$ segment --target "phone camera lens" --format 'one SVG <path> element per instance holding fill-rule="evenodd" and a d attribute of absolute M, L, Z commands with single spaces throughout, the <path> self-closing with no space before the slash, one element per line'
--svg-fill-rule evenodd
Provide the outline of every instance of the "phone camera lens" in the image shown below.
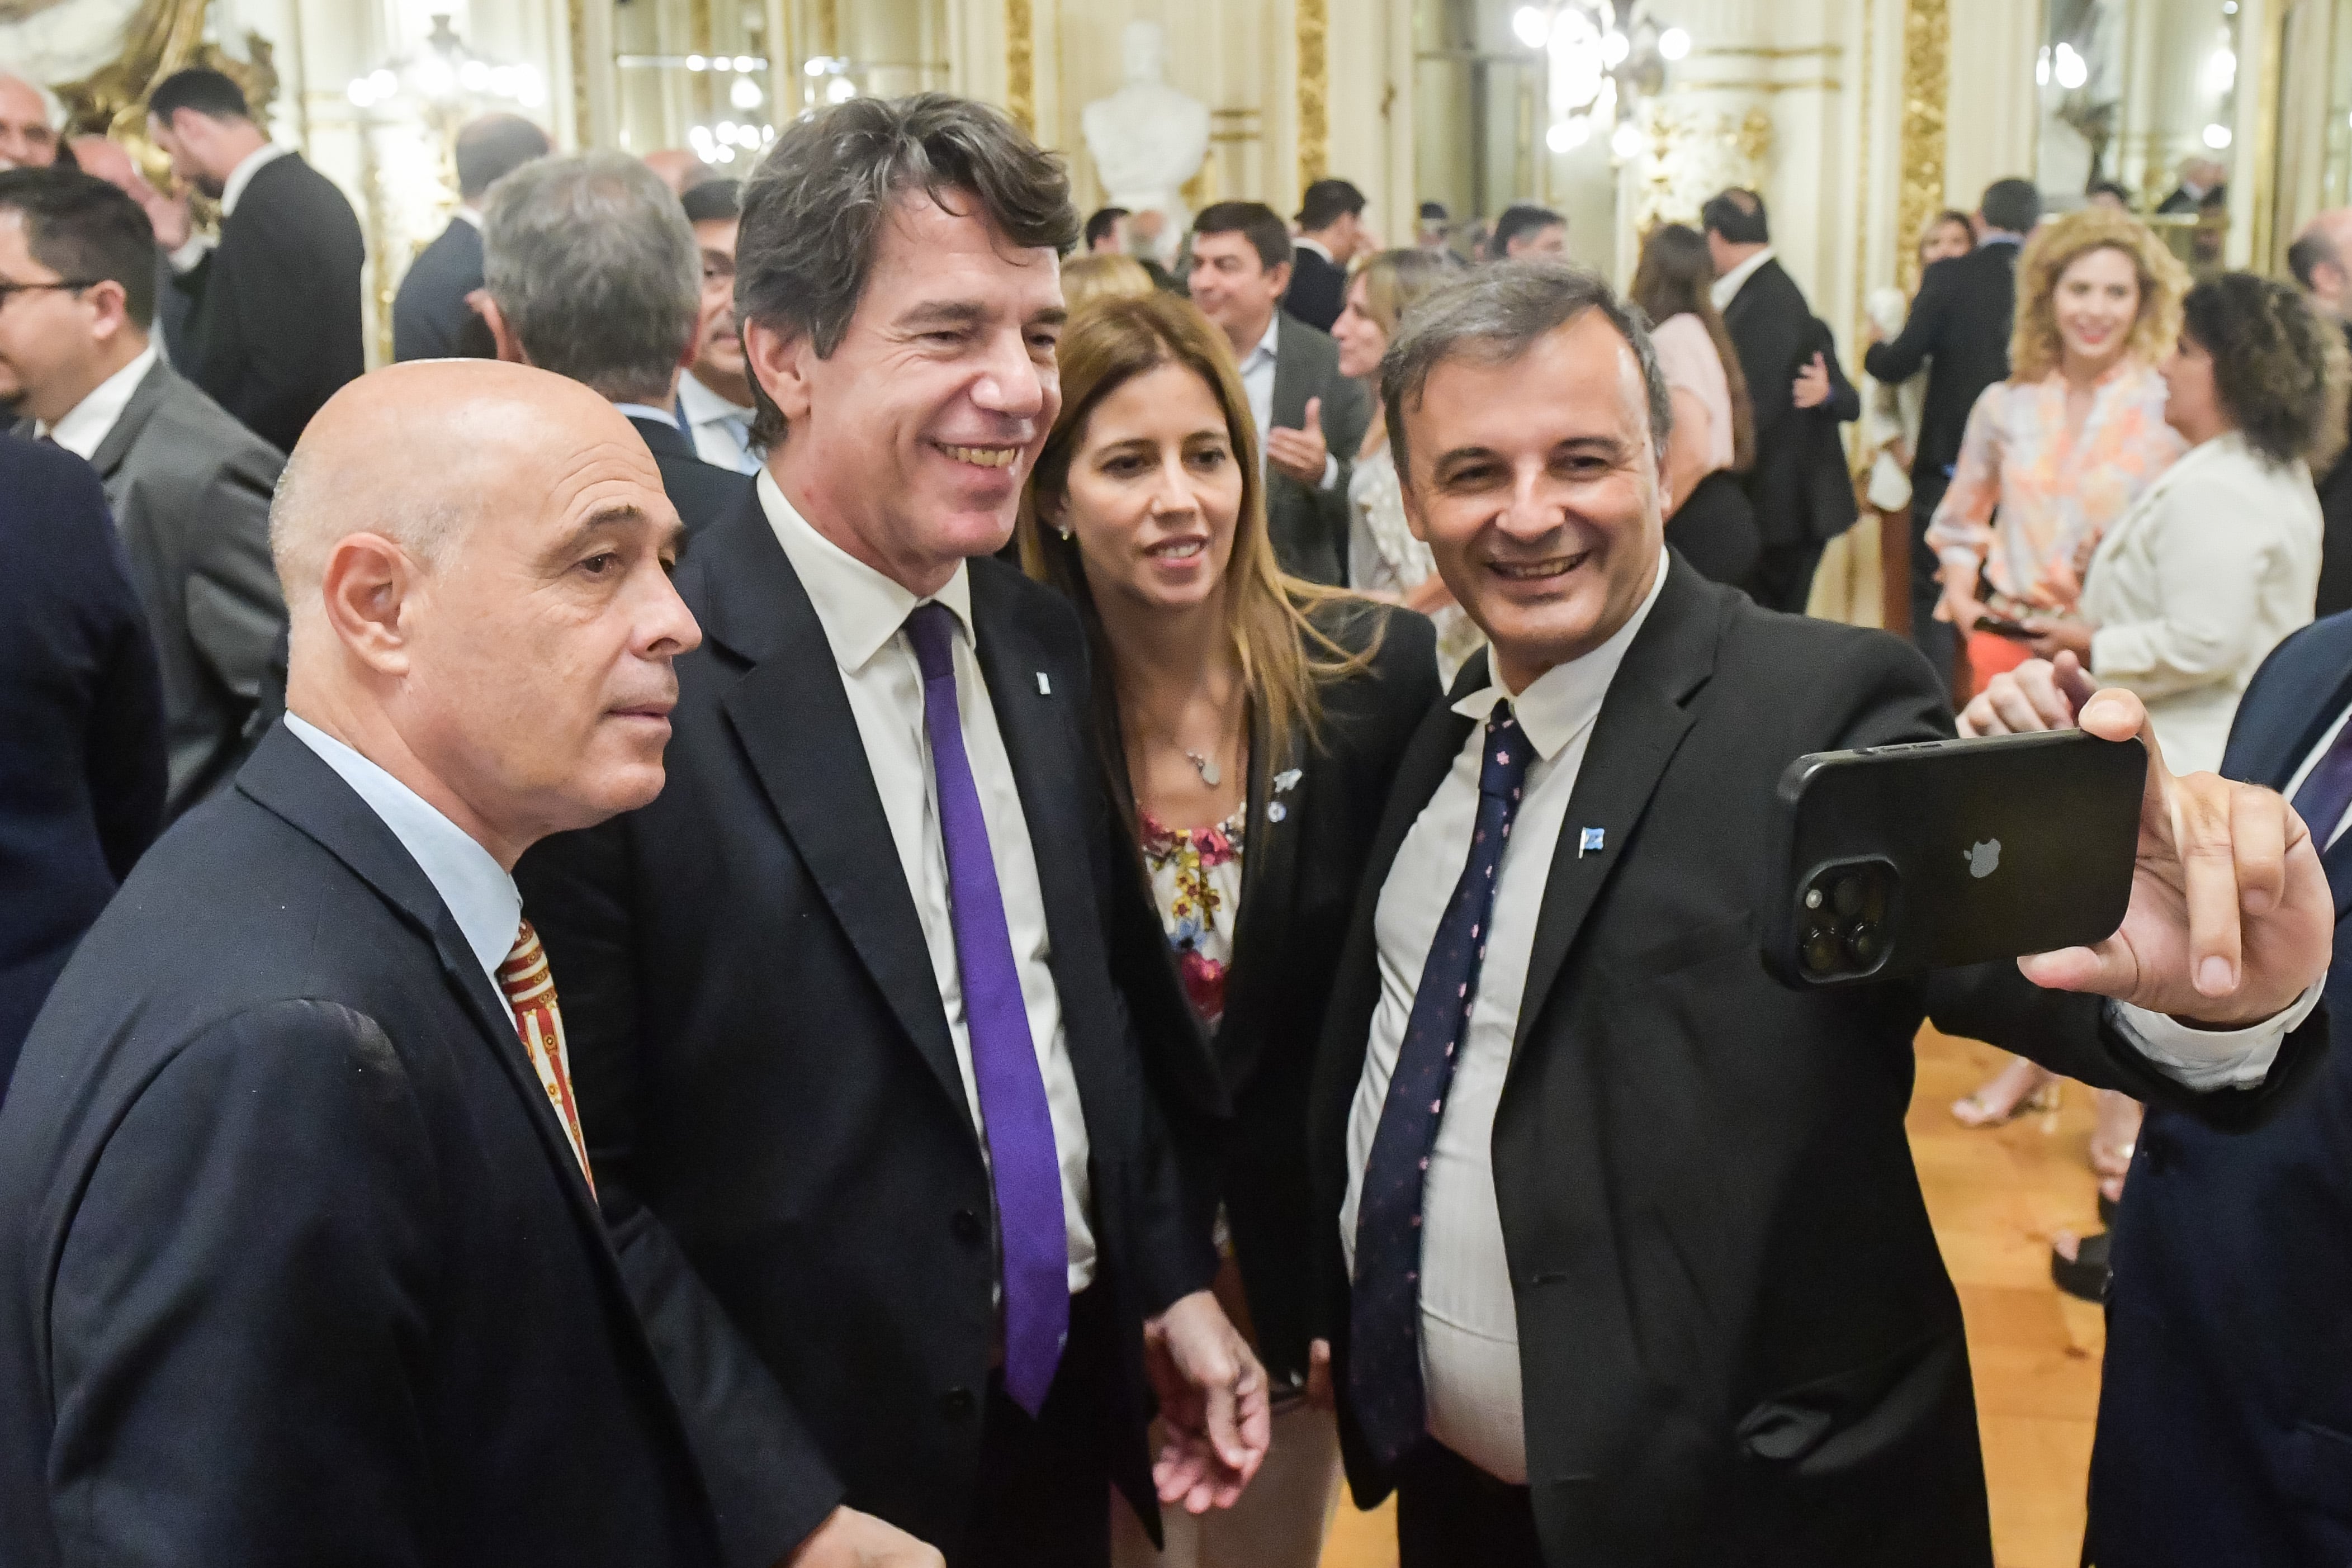
<path fill-rule="evenodd" d="M 1875 961 L 1880 950 L 1878 935 L 1874 926 L 1864 922 L 1856 924 L 1847 940 L 1847 948 L 1854 963 L 1865 967 Z"/>
<path fill-rule="evenodd" d="M 1816 974 L 1827 974 L 1836 967 L 1840 956 L 1838 944 L 1833 935 L 1827 929 L 1816 927 L 1808 931 L 1801 949 L 1803 960 L 1808 970 Z"/>
<path fill-rule="evenodd" d="M 1863 876 L 1857 874 L 1842 877 L 1832 890 L 1832 901 L 1837 914 L 1843 918 L 1853 918 L 1862 912 L 1865 901 L 1866 886 Z"/>

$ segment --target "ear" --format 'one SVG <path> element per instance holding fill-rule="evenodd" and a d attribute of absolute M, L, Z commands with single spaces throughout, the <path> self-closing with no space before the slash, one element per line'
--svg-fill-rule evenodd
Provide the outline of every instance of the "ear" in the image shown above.
<path fill-rule="evenodd" d="M 467 296 L 467 303 L 475 308 L 489 328 L 498 350 L 497 357 L 500 361 L 526 365 L 530 363 L 517 335 L 486 289 L 477 289 Z"/>
<path fill-rule="evenodd" d="M 127 298 L 121 283 L 107 278 L 92 286 L 83 293 L 83 300 L 94 307 L 96 314 L 92 323 L 92 336 L 100 341 L 110 341 L 120 334 L 134 326 L 127 313 Z"/>
<path fill-rule="evenodd" d="M 322 576 L 322 599 L 326 619 L 349 653 L 380 675 L 396 679 L 408 674 L 411 658 L 403 612 L 420 576 L 417 566 L 397 544 L 375 533 L 357 533 L 343 538 L 331 549 Z"/>
<path fill-rule="evenodd" d="M 1271 281 L 1275 293 L 1278 295 L 1286 294 L 1294 265 L 1287 261 L 1267 269 L 1267 274 Z"/>
<path fill-rule="evenodd" d="M 807 417 L 814 400 L 812 379 L 817 357 L 808 338 L 803 333 L 788 333 L 764 322 L 750 319 L 740 323 L 748 364 L 758 383 L 774 403 L 789 427 L 797 424 Z"/>

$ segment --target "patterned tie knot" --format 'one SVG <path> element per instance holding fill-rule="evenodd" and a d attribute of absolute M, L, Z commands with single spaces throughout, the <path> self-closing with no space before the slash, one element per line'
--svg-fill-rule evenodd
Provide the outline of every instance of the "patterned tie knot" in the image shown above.
<path fill-rule="evenodd" d="M 1479 788 L 1482 795 L 1514 800 L 1518 799 L 1527 774 L 1536 756 L 1533 745 L 1517 723 L 1509 704 L 1498 704 L 1488 720 Z"/>
<path fill-rule="evenodd" d="M 520 924 L 517 938 L 498 972 L 499 983 L 510 1008 L 520 1014 L 552 998 L 553 987 L 550 967 L 541 941 L 528 918 Z"/>
<path fill-rule="evenodd" d="M 953 611 L 935 601 L 919 605 L 909 614 L 904 626 L 925 683 L 953 677 L 951 643 L 954 622 Z"/>

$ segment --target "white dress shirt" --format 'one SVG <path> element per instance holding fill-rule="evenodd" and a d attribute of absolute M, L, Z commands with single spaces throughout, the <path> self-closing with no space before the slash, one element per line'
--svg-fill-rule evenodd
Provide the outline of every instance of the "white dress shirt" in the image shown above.
<path fill-rule="evenodd" d="M 523 903 L 512 877 L 482 845 L 401 781 L 353 748 L 289 711 L 285 716 L 288 728 L 341 777 L 386 825 L 431 883 L 499 996 L 504 997 L 497 974 L 518 940 Z"/>
<path fill-rule="evenodd" d="M 225 224 L 232 214 L 257 172 L 292 150 L 268 142 L 247 156 L 231 172 L 225 182 L 219 205 L 221 221 Z M 169 262 L 176 272 L 191 272 L 217 242 L 210 235 L 194 235 L 178 248 L 169 253 Z"/>
<path fill-rule="evenodd" d="M 816 612 L 837 665 L 928 947 L 973 1123 L 984 1129 L 956 950 L 946 856 L 925 721 L 922 675 L 902 626 L 922 599 L 825 539 L 799 513 L 764 470 L 755 484 L 765 515 Z M 1045 1091 L 1060 1167 L 1071 1292 L 1082 1291 L 1094 1280 L 1097 1248 L 1090 1229 L 1089 1141 L 1049 962 L 1051 947 L 1035 856 L 1013 769 L 975 652 L 968 569 L 961 567 L 934 598 L 952 612 L 959 633 L 952 641 L 962 733 L 994 860 L 1008 931 Z"/>
<path fill-rule="evenodd" d="M 1262 479 L 1266 470 L 1266 439 L 1273 427 L 1272 407 L 1283 312 L 1276 308 L 1259 342 L 1242 359 L 1240 371 L 1246 397 L 1259 437 L 1259 461 Z M 1336 455 L 1328 453 L 1319 487 L 1328 488 L 1335 483 L 1339 470 Z"/>
<path fill-rule="evenodd" d="M 1718 313 L 1727 308 L 1749 277 L 1775 256 L 1775 251 L 1768 246 L 1755 254 L 1716 280 L 1711 287 L 1711 300 Z"/>
<path fill-rule="evenodd" d="M 707 464 L 747 474 L 759 472 L 762 461 L 752 446 L 749 431 L 756 409 L 732 402 L 701 382 L 690 370 L 680 374 L 677 393 L 698 456 Z"/>
<path fill-rule="evenodd" d="M 53 425 L 37 423 L 36 433 L 89 462 L 110 433 L 142 380 L 160 357 L 156 344 L 152 340 L 142 351 L 89 392 Z"/>
<path fill-rule="evenodd" d="M 1501 862 L 1476 994 L 1425 1178 L 1421 1277 L 1421 1349 L 1430 1434 L 1500 1480 L 1524 1485 L 1527 1474 L 1517 1306 L 1494 1184 L 1492 1138 L 1549 870 L 1596 719 L 1626 653 L 1656 602 L 1665 574 L 1660 570 L 1641 606 L 1615 635 L 1584 657 L 1549 669 L 1515 697 L 1497 682 L 1455 703 L 1454 711 L 1478 723 L 1400 848 L 1377 903 L 1375 928 L 1381 989 L 1348 1130 L 1349 1183 L 1339 1222 L 1351 1275 L 1360 1189 L 1422 974 L 1450 894 L 1466 863 L 1478 806 L 1485 720 L 1506 699 L 1536 752 Z M 2199 1032 L 2163 1017 L 2119 1008 L 2118 1022 L 2158 1067 L 2197 1088 L 2262 1080 L 2285 1035 L 2317 1004 L 2316 984 L 2286 1015 L 2242 1032 Z"/>

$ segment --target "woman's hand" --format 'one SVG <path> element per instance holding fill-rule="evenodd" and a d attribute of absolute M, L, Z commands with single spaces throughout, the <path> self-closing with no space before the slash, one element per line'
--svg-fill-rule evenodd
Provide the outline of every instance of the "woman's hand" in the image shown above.
<path fill-rule="evenodd" d="M 1973 563 L 1956 561 L 1947 562 L 1937 575 L 1944 590 L 1936 612 L 1937 618 L 1953 624 L 1964 638 L 1977 629 L 1977 622 L 1984 615 L 1984 609 L 1978 598 L 1979 573 Z"/>
<path fill-rule="evenodd" d="M 2054 661 L 2061 653 L 2072 653 L 2088 666 L 2095 628 L 2086 621 L 2077 618 L 2049 620 L 2036 618 L 2026 622 L 2028 630 L 2035 633 L 2029 645 L 2036 658 Z"/>

